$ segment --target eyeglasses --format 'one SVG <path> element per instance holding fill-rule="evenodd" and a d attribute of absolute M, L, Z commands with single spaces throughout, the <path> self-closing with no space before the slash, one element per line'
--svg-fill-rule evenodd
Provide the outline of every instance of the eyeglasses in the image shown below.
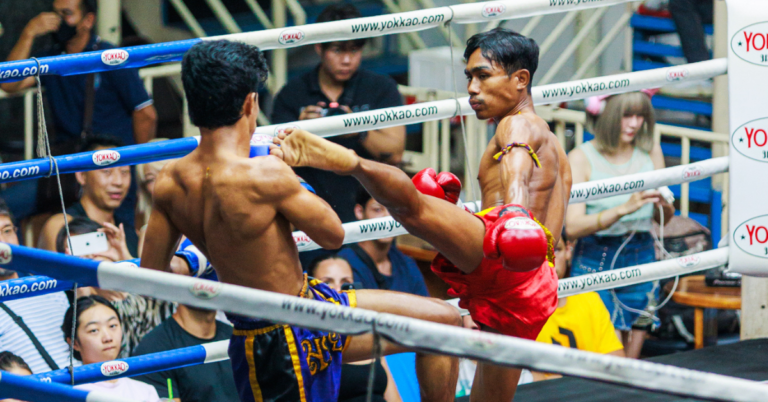
<path fill-rule="evenodd" d="M 1 233 L 3 237 L 12 236 L 10 235 L 16 236 L 18 231 L 18 228 L 14 226 L 9 225 L 0 229 L 0 235 Z"/>

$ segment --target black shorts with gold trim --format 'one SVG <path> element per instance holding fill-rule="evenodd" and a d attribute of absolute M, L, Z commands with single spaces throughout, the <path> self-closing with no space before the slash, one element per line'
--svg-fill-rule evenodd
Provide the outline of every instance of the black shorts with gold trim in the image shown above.
<path fill-rule="evenodd" d="M 235 326 L 228 350 L 239 395 L 242 402 L 280 401 L 305 402 L 335 401 L 338 395 L 342 361 L 341 355 L 351 341 L 351 336 L 308 329 L 287 325 L 280 325 L 262 320 L 228 314 L 228 318 Z M 339 293 L 316 279 L 305 278 L 305 284 L 300 297 L 352 307 L 356 307 L 356 298 L 353 290 Z"/>

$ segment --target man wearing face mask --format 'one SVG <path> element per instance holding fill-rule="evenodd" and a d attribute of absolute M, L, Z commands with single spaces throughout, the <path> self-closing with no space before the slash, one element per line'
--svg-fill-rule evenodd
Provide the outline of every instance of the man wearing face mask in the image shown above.
<path fill-rule="evenodd" d="M 51 139 L 53 155 L 69 154 L 75 151 L 74 147 L 85 134 L 106 133 L 119 138 L 126 145 L 144 143 L 154 138 L 157 118 L 153 103 L 135 69 L 119 69 L 114 71 L 72 76 L 44 75 L 40 77 L 44 87 L 55 129 Z M 114 45 L 102 40 L 93 32 L 96 22 L 96 0 L 53 0 L 53 11 L 41 13 L 28 22 L 8 57 L 8 61 L 27 59 L 32 56 L 39 57 L 113 49 Z M 23 204 L 14 202 L 9 205 L 19 220 L 42 211 L 34 204 L 27 201 L 34 198 L 38 187 L 32 181 L 10 188 L 12 192 L 2 194 L 9 200 L 25 200 Z M 136 199 L 136 188 L 133 184 L 127 199 L 118 212 L 132 225 Z M 35 85 L 35 77 L 28 77 L 21 81 L 0 84 L 0 88 L 9 93 L 17 92 Z M 39 54 L 30 54 L 35 39 L 49 34 L 53 36 L 55 44 Z M 40 206 L 50 204 L 42 199 L 52 194 L 42 186 Z M 65 182 L 65 200 L 72 201 L 67 195 L 67 187 Z"/>

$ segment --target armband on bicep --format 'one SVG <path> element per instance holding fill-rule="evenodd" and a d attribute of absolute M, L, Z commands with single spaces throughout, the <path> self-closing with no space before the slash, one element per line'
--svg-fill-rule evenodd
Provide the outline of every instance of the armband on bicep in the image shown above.
<path fill-rule="evenodd" d="M 517 147 L 525 149 L 534 161 L 534 165 L 538 168 L 541 168 L 541 164 L 537 155 L 527 143 L 517 142 L 513 142 L 502 148 L 501 151 L 494 155 L 494 159 L 500 162 L 502 158 L 513 149 Z"/>

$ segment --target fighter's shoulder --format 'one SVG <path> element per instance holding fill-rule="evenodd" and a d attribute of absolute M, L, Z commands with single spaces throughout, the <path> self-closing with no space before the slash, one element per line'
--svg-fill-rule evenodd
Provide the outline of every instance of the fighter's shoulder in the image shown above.
<path fill-rule="evenodd" d="M 178 166 L 180 162 L 179 160 L 174 160 L 169 162 L 161 169 L 156 178 L 153 194 L 153 198 L 156 200 L 162 200 L 167 197 L 168 194 L 173 192 L 174 189 L 178 187 Z"/>
<path fill-rule="evenodd" d="M 532 145 L 545 142 L 551 133 L 546 122 L 538 116 L 534 114 L 515 114 L 515 115 L 503 117 L 499 122 L 496 135 L 500 134 L 504 137 L 510 136 L 513 138 L 519 138 L 526 141 Z"/>
<path fill-rule="evenodd" d="M 245 161 L 249 171 L 248 176 L 250 182 L 253 188 L 258 189 L 260 193 L 268 192 L 271 193 L 281 193 L 295 187 L 298 183 L 296 179 L 296 175 L 290 167 L 283 161 L 277 157 L 269 155 L 262 157 L 252 158 Z"/>

